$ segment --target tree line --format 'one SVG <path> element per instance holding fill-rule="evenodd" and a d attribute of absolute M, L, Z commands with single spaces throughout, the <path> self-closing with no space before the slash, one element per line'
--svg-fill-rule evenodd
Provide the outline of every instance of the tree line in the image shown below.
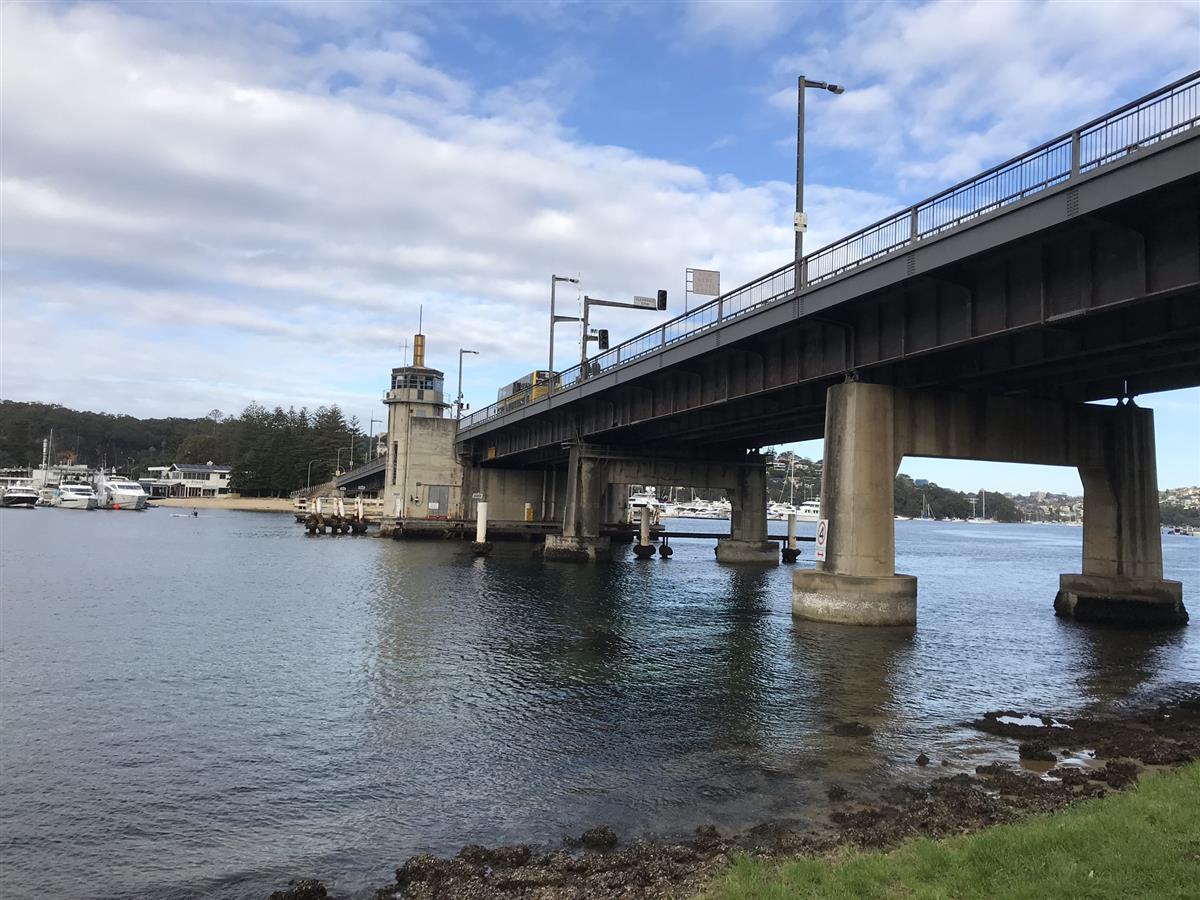
<path fill-rule="evenodd" d="M 73 410 L 57 404 L 0 401 L 0 467 L 35 467 L 41 464 L 43 439 L 53 430 L 53 461 L 117 469 L 134 477 L 144 476 L 148 466 L 212 462 L 232 466 L 231 488 L 241 494 L 257 496 L 284 496 L 293 491 L 330 480 L 339 461 L 343 470 L 367 460 L 368 440 L 355 417 L 347 419 L 337 405 L 314 410 L 277 407 L 271 410 L 252 402 L 238 417 L 214 410 L 202 418 L 165 418 L 141 419 L 131 416 Z"/>

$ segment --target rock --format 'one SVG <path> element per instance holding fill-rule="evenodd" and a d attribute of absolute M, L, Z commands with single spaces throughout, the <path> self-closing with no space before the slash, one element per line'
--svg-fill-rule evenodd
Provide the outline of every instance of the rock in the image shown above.
<path fill-rule="evenodd" d="M 572 847 L 582 847 L 594 850 L 606 850 L 614 848 L 618 842 L 617 834 L 607 825 L 602 825 L 586 831 L 578 838 L 565 838 L 563 842 Z"/>
<path fill-rule="evenodd" d="M 412 857 L 403 863 L 401 867 L 396 870 L 396 884 L 403 887 L 413 883 L 426 882 L 438 883 L 444 876 L 445 863 L 428 854 L 422 854 Z"/>
<path fill-rule="evenodd" d="M 1024 760 L 1056 762 L 1057 758 L 1044 740 L 1032 740 L 1020 744 L 1019 749 L 1019 757 Z"/>
<path fill-rule="evenodd" d="M 1122 788 L 1137 781 L 1142 766 L 1136 760 L 1129 758 L 1117 758 L 1108 760 L 1105 767 L 1108 774 L 1107 783 L 1113 788 Z"/>
<path fill-rule="evenodd" d="M 872 734 L 872 729 L 868 726 L 860 722 L 849 722 L 847 723 L 839 723 L 833 727 L 833 734 L 838 736 L 851 737 L 860 737 Z"/>
<path fill-rule="evenodd" d="M 928 755 L 923 752 L 917 756 L 915 761 L 918 766 L 924 767 L 929 765 L 931 760 Z"/>
<path fill-rule="evenodd" d="M 269 900 L 327 900 L 328 896 L 326 888 L 321 881 L 314 879 L 302 879 L 290 881 L 287 889 L 282 891 L 275 891 L 270 895 Z"/>
<path fill-rule="evenodd" d="M 1047 774 L 1053 777 L 1059 778 L 1062 783 L 1071 787 L 1076 787 L 1085 784 L 1090 780 L 1087 772 L 1080 768 L 1072 766 L 1070 767 L 1057 767 L 1050 770 Z"/>
<path fill-rule="evenodd" d="M 844 787 L 835 784 L 830 786 L 827 791 L 827 795 L 828 799 L 835 802 L 844 800 L 849 796 L 848 792 Z"/>
<path fill-rule="evenodd" d="M 517 868 L 528 864 L 533 856 L 532 849 L 525 845 L 491 848 L 487 848 L 477 845 L 467 845 L 460 850 L 456 858 L 472 865 L 502 868 Z"/>

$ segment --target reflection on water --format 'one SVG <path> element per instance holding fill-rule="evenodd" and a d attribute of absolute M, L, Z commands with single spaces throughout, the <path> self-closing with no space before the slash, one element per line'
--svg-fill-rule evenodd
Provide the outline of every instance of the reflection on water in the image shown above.
<path fill-rule="evenodd" d="M 821 814 L 827 784 L 871 783 L 927 752 L 937 760 L 984 741 L 959 725 L 989 708 L 1016 707 L 1069 713 L 1092 704 L 1143 698 L 1200 680 L 1200 629 L 1135 633 L 1091 628 L 1053 618 L 1051 607 L 1059 573 L 1078 567 L 1080 531 L 1061 527 L 897 523 L 898 567 L 920 577 L 919 624 L 915 629 L 866 629 L 791 621 L 790 570 L 718 567 L 709 541 L 676 541 L 674 558 L 594 566 L 544 563 L 525 545 L 498 545 L 492 557 L 477 560 L 458 544 L 304 537 L 286 517 L 236 512 L 197 520 L 170 518 L 166 510 L 132 515 L 0 511 L 3 587 L 0 833 L 7 889 L 14 896 L 261 897 L 296 874 L 316 874 L 347 893 L 385 882 L 391 867 L 417 851 L 452 852 L 465 842 L 558 841 L 602 821 L 627 835 L 679 834 L 707 821 L 738 829 L 772 818 L 802 821 Z M 1189 601 L 1200 586 L 1200 539 L 1167 538 L 1164 549 L 1169 577 L 1182 578 Z M 862 723 L 870 734 L 840 734 L 847 723 Z M 115 568 L 86 564 L 99 557 L 121 561 Z"/>
<path fill-rule="evenodd" d="M 1199 652 L 1187 629 L 1149 629 L 1132 631 L 1115 628 L 1092 628 L 1064 621 L 1063 626 L 1072 629 L 1071 637 L 1078 647 L 1078 683 L 1084 695 L 1100 701 L 1118 701 L 1135 694 L 1159 672 L 1172 667 L 1172 662 L 1190 647 L 1193 653 Z"/>

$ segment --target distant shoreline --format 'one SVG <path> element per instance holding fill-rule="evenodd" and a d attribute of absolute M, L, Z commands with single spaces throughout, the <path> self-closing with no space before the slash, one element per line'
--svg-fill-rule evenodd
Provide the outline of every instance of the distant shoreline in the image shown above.
<path fill-rule="evenodd" d="M 157 506 L 202 509 L 220 509 L 245 511 L 290 513 L 294 511 L 293 501 L 289 498 L 259 498 L 228 495 L 219 497 L 174 498 L 152 498 L 151 502 Z"/>

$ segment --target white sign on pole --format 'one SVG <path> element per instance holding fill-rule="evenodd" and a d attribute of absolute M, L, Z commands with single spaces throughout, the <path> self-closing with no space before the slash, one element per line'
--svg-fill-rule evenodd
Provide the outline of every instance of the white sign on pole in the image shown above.
<path fill-rule="evenodd" d="M 826 558 L 826 553 L 828 530 L 828 519 L 821 519 L 818 524 L 815 543 L 815 552 L 814 557 L 816 561 L 824 562 Z"/>
<path fill-rule="evenodd" d="M 691 294 L 703 296 L 720 296 L 720 272 L 715 270 L 691 269 Z"/>
<path fill-rule="evenodd" d="M 476 492 L 472 494 L 472 500 L 479 501 L 483 500 L 484 496 L 481 492 Z"/>
<path fill-rule="evenodd" d="M 655 298 L 640 296 L 635 296 L 633 299 L 633 304 L 638 307 L 656 309 L 659 301 Z"/>

